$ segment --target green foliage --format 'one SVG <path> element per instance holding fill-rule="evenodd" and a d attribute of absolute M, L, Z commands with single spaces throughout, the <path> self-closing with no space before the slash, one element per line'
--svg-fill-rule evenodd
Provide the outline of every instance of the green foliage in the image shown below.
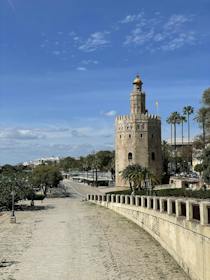
<path fill-rule="evenodd" d="M 210 107 L 210 88 L 207 89 L 203 92 L 202 101 L 204 105 L 205 106 L 206 106 Z"/>
<path fill-rule="evenodd" d="M 37 200 L 44 200 L 45 199 L 45 195 L 43 194 L 39 194 L 33 193 L 35 194 L 29 194 L 27 197 L 28 200 L 34 200 L 32 201 Z"/>
<path fill-rule="evenodd" d="M 196 165 L 195 165 L 194 169 L 195 171 L 200 173 L 200 175 L 203 170 L 203 164 L 198 164 Z"/>
<path fill-rule="evenodd" d="M 157 184 L 158 182 L 156 178 L 150 171 L 148 168 L 140 166 L 139 164 L 134 164 L 132 165 L 128 165 L 122 172 L 122 176 L 125 181 L 129 182 L 130 188 L 133 192 L 135 192 L 137 188 L 142 189 L 146 188 L 148 187 L 148 183 L 150 180 L 151 185 Z"/>
<path fill-rule="evenodd" d="M 185 106 L 183 109 L 184 116 L 185 114 L 187 117 L 192 114 L 194 113 L 194 108 L 192 106 L 188 105 L 189 106 Z"/>
<path fill-rule="evenodd" d="M 203 161 L 202 165 L 203 169 L 203 178 L 205 182 L 206 183 L 210 185 L 210 147 L 209 147 L 205 149 L 203 155 Z"/>
<path fill-rule="evenodd" d="M 57 187 L 59 183 L 63 178 L 61 173 L 57 167 L 48 165 L 40 165 L 36 167 L 35 167 L 32 173 L 32 181 L 34 186 L 42 188 L 43 190 L 44 195 L 46 195 L 48 187 Z"/>
<path fill-rule="evenodd" d="M 77 159 L 71 157 L 67 157 L 61 160 L 57 167 L 65 171 L 74 170 L 87 171 L 93 169 L 97 169 L 101 171 L 110 171 L 114 174 L 114 152 L 112 151 L 98 151 L 98 152 L 90 154 L 85 157 L 81 157 Z"/>
<path fill-rule="evenodd" d="M 159 190 L 153 191 L 152 195 L 162 197 L 171 197 L 169 196 L 176 197 L 189 197 L 201 199 L 209 199 L 210 197 L 210 190 L 200 190 L 196 191 L 184 189 L 167 189 L 163 190 Z M 109 194 L 120 194 L 129 195 L 131 194 L 131 190 L 123 190 L 125 191 L 109 192 Z M 147 194 L 146 190 L 141 190 L 136 192 L 136 195 L 145 195 Z"/>
<path fill-rule="evenodd" d="M 11 208 L 11 204 L 12 200 L 11 195 L 12 190 L 15 191 L 15 200 L 16 202 L 22 199 L 26 199 L 26 198 L 29 194 L 33 193 L 33 188 L 30 182 L 29 175 L 28 173 L 18 170 L 14 167 L 10 166 L 6 165 L 8 166 L 4 166 L 1 170 L 0 177 L 0 207 L 4 207 L 8 209 Z"/>
<path fill-rule="evenodd" d="M 60 160 L 60 163 L 58 165 L 61 169 L 67 172 L 67 170 L 68 172 L 70 168 L 72 170 L 77 169 L 81 169 L 82 165 L 81 167 L 81 163 L 80 160 L 76 159 L 72 157 L 67 157 L 65 158 Z"/>

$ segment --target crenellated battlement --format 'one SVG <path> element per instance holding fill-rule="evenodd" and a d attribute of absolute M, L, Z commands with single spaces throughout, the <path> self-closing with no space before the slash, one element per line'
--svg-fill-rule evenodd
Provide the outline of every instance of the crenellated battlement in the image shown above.
<path fill-rule="evenodd" d="M 145 113 L 147 114 L 142 114 L 134 115 L 136 114 L 126 115 L 120 115 L 116 116 L 116 121 L 129 121 L 144 120 L 152 119 L 156 120 L 154 119 L 160 120 L 160 117 L 156 115 Z"/>

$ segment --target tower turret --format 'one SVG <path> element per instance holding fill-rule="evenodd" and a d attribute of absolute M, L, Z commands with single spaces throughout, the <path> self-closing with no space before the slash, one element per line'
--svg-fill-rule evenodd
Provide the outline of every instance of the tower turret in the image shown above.
<path fill-rule="evenodd" d="M 139 75 L 137 75 L 133 82 L 133 91 L 131 92 L 130 99 L 130 110 L 131 114 L 135 114 L 136 115 L 141 114 L 145 114 L 146 111 L 145 106 L 145 94 L 142 90 L 142 87 L 143 83 Z"/>

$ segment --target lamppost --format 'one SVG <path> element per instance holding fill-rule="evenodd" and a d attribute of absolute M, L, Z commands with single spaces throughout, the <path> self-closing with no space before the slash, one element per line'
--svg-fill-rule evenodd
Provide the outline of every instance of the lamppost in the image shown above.
<path fill-rule="evenodd" d="M 11 193 L 12 199 L 12 210 L 10 220 L 11 223 L 16 223 L 15 208 L 15 192 L 13 188 Z"/>

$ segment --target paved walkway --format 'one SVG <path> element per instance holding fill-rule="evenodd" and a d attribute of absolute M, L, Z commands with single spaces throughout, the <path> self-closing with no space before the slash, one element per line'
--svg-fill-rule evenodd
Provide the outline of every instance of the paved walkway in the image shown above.
<path fill-rule="evenodd" d="M 161 246 L 138 226 L 108 209 L 93 205 L 87 202 L 83 201 L 81 196 L 90 191 L 81 185 L 73 183 L 71 189 L 72 197 L 68 198 L 54 199 L 49 199 L 44 202 L 37 211 L 17 212 L 17 224 L 13 225 L 6 222 L 0 225 L 0 262 L 4 260 L 3 264 L 8 265 L 5 267 L 0 267 L 0 280 L 112 280 L 151 280 L 155 279 L 178 280 L 188 279 L 187 277 L 176 263 Z M 101 191 L 96 188 L 96 192 Z M 46 208 L 42 209 L 43 204 Z"/>

